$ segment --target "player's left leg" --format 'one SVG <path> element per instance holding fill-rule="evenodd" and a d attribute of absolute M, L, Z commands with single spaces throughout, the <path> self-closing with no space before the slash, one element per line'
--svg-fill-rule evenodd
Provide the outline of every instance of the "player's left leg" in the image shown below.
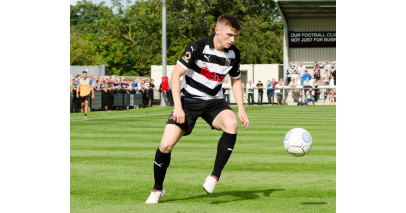
<path fill-rule="evenodd" d="M 86 99 L 84 102 L 84 115 L 86 118 L 88 110 L 88 105 L 89 101 Z"/>
<path fill-rule="evenodd" d="M 219 180 L 221 173 L 229 158 L 233 150 L 236 140 L 237 130 L 238 124 L 235 115 L 233 111 L 229 109 L 225 109 L 218 114 L 215 118 L 212 123 L 212 127 L 219 130 L 224 131 L 218 143 L 217 152 L 215 161 L 214 168 L 210 176 L 206 178 L 203 188 L 207 193 L 212 193 L 214 190 L 214 188 Z"/>

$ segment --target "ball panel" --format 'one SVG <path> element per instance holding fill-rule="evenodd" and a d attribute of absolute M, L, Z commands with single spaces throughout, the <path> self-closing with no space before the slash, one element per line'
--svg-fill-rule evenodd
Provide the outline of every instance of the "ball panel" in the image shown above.
<path fill-rule="evenodd" d="M 302 137 L 303 141 L 307 143 L 311 143 L 312 141 L 312 139 L 310 133 L 306 131 L 302 132 Z"/>
<path fill-rule="evenodd" d="M 285 136 L 284 141 L 288 141 L 290 139 L 292 132 L 292 130 L 291 130 L 287 132 Z"/>
<path fill-rule="evenodd" d="M 288 153 L 294 156 L 303 156 L 305 153 L 303 149 L 298 147 L 289 147 L 287 151 L 288 151 Z"/>

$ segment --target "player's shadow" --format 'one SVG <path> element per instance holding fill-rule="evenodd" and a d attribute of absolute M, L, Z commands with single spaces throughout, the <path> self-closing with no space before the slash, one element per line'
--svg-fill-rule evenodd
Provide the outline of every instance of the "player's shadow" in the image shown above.
<path fill-rule="evenodd" d="M 270 196 L 273 192 L 282 191 L 285 189 L 267 189 L 265 190 L 257 190 L 243 191 L 245 190 L 239 191 L 229 191 L 217 193 L 209 194 L 204 194 L 202 195 L 183 198 L 173 199 L 164 199 L 159 202 L 161 203 L 174 201 L 195 200 L 193 199 L 199 200 L 197 199 L 212 198 L 216 198 L 228 196 L 232 197 L 235 199 L 227 200 L 215 200 L 215 199 L 209 204 L 217 204 L 230 202 L 242 200 L 250 200 L 257 199 L 263 196 L 266 197 L 270 197 Z"/>

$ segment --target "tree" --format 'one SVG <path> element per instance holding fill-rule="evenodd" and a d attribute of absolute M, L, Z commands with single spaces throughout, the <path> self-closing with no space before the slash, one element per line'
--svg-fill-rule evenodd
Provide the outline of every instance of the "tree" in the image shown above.
<path fill-rule="evenodd" d="M 138 0 L 132 4 L 127 0 L 127 7 L 119 0 L 112 0 L 113 7 L 109 8 L 103 2 L 97 5 L 85 0 L 71 7 L 71 60 L 71 64 L 84 63 L 88 59 L 94 62 L 102 62 L 108 64 L 108 75 L 138 75 L 145 76 L 150 74 L 150 66 L 154 64 L 161 64 L 162 57 L 161 52 L 161 0 Z M 167 0 L 167 48 L 168 64 L 175 64 L 187 46 L 195 40 L 214 34 L 216 19 L 222 14 L 232 14 L 241 20 L 242 30 L 240 36 L 234 43 L 241 51 L 241 63 L 282 63 L 282 43 L 283 25 L 280 20 L 274 0 L 232 0 L 228 1 L 212 0 L 181 1 L 177 0 Z M 93 58 L 88 55 L 94 54 Z"/>

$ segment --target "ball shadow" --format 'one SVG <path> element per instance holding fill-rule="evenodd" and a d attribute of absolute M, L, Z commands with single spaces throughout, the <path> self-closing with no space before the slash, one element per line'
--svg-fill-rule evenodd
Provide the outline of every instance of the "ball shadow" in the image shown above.
<path fill-rule="evenodd" d="M 300 204 L 305 205 L 324 205 L 328 203 L 326 202 L 303 202 Z"/>

